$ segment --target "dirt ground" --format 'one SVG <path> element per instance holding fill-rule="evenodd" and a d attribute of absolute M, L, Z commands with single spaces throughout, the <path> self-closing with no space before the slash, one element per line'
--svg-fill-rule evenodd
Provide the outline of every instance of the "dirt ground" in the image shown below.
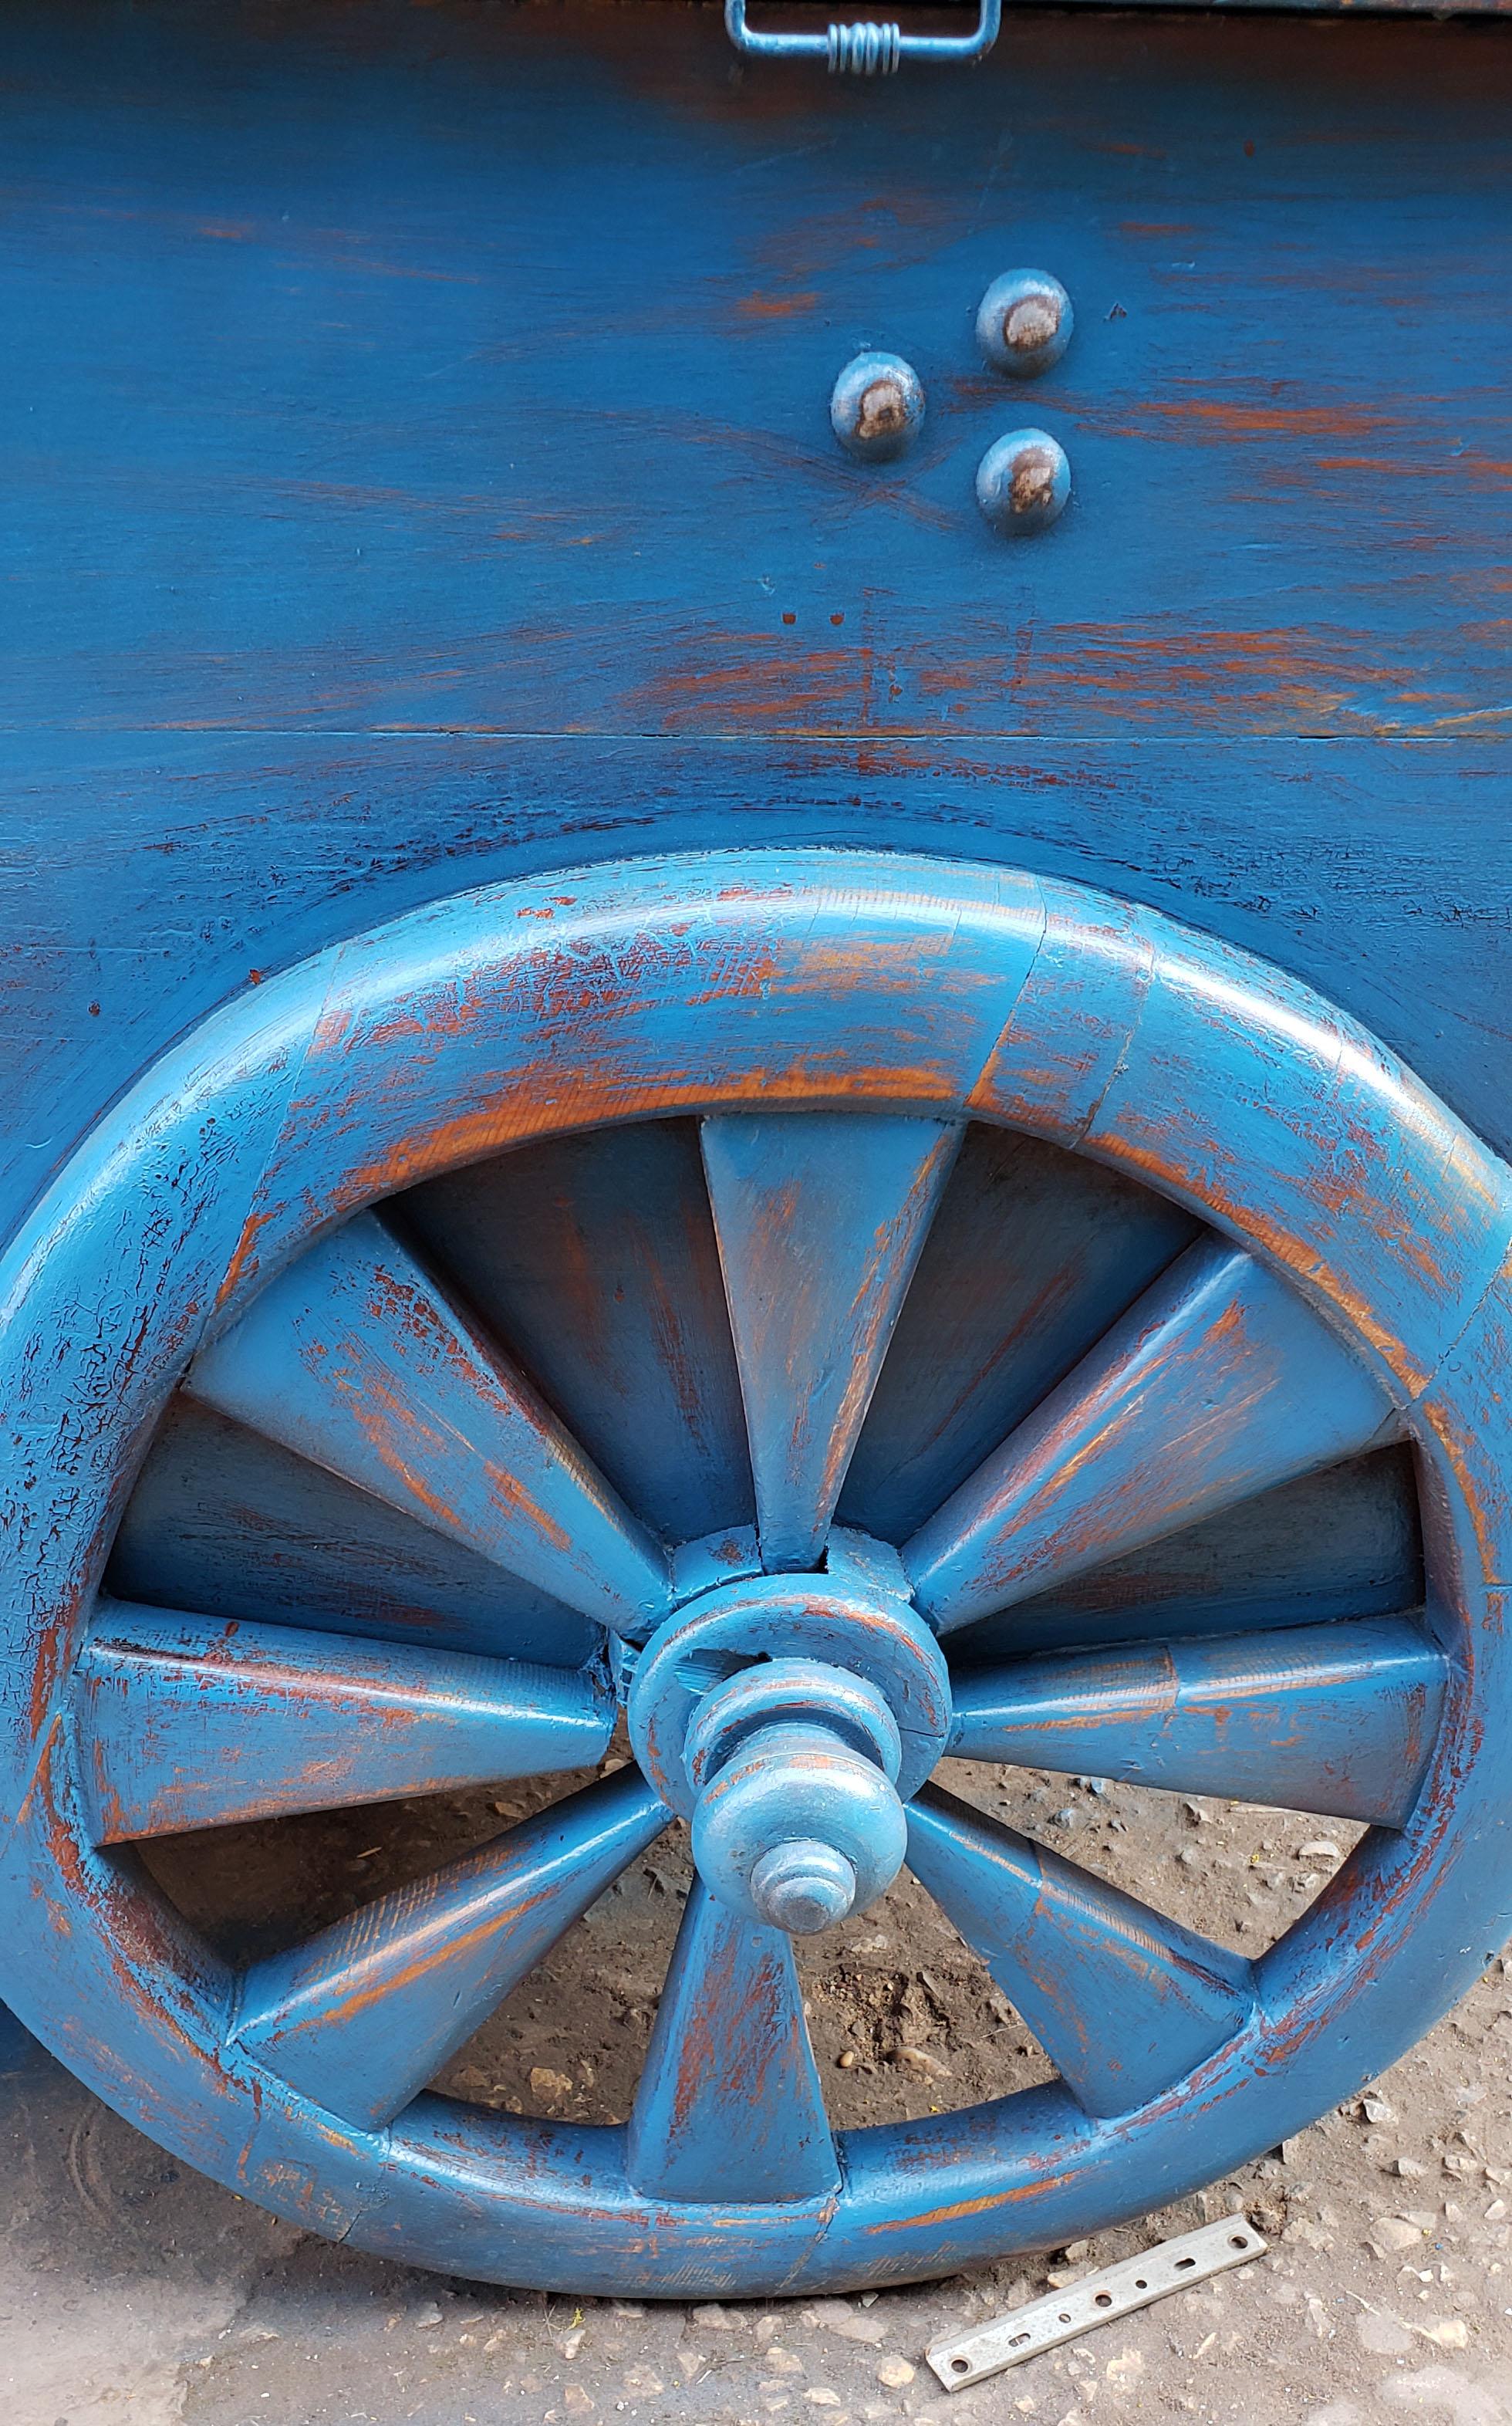
<path fill-rule="evenodd" d="M 1200 2196 L 1091 2242 L 908 2291 L 771 2304 L 650 2305 L 524 2293 L 428 2276 L 314 2240 L 198 2178 L 112 2117 L 8 2022 L 0 2052 L 0 2414 L 5 2426 L 858 2426 L 1209 2419 L 1260 2426 L 1512 2425 L 1512 1958 L 1495 1958 L 1465 2003 L 1362 2098 Z M 814 2043 L 836 2123 L 857 2124 L 963 2104 L 1047 2075 L 1037 2046 L 944 1918 L 907 1879 L 872 1910 L 808 1948 L 803 1965 Z M 1304 1906 L 1352 1842 L 1337 1822 L 952 1762 L 940 1782 L 1231 1946 L 1257 1952 Z M 457 2059 L 440 2085 L 517 2110 L 606 2121 L 626 2114 L 686 1885 L 686 1852 L 673 1835 L 622 1880 Z M 229 1950 L 263 1952 L 489 1835 L 573 1781 L 442 1800 L 415 1814 L 397 1805 L 177 1841 L 155 1857 L 162 1884 Z M 973 2389 L 947 2396 L 922 2364 L 928 2341 L 1230 2209 L 1247 2213 L 1273 2244 L 1265 2258 Z"/>

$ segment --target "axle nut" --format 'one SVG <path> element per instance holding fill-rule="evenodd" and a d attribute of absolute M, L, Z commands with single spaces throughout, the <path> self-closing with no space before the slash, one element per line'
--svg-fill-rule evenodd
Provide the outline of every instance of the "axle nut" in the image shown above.
<path fill-rule="evenodd" d="M 979 307 L 976 323 L 977 343 L 990 366 L 1019 379 L 1036 379 L 1063 358 L 1074 327 L 1073 308 L 1066 289 L 1052 275 L 1025 268 L 1005 274 L 989 287 Z"/>
<path fill-rule="evenodd" d="M 760 1917 L 765 1924 L 801 1935 L 815 1934 L 845 1918 L 855 1905 L 858 1884 L 855 1868 L 845 1855 L 817 1839 L 793 1839 L 774 1846 L 757 1863 L 750 1875 L 751 1898 Z"/>

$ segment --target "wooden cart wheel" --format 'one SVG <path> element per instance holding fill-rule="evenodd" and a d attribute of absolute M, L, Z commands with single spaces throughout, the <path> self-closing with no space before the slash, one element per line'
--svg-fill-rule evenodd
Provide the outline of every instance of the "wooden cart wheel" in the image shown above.
<path fill-rule="evenodd" d="M 1212 2180 L 1355 2090 L 1458 1996 L 1508 1928 L 1508 1345 L 1512 1174 L 1375 1043 L 1294 980 L 1149 913 L 1070 887 L 956 864 L 818 852 L 697 855 L 473 892 L 345 945 L 233 1002 L 150 1074 L 77 1155 L 4 1263 L 4 1992 L 27 2023 L 125 2116 L 227 2184 L 325 2233 L 473 2276 L 579 2289 L 755 2292 L 907 2278 L 1084 2234 Z M 907 1862 L 1041 2042 L 1059 2079 L 964 2111 L 832 2134 L 805 2025 L 791 1941 L 864 1907 Z M 1265 1803 L 1368 1824 L 1340 1874 L 1253 1960 L 1203 1938 L 928 1782 L 946 1753 Z M 621 1706 L 635 1756 L 461 1858 L 236 1973 L 155 1887 L 143 1848 L 165 1835 L 601 1764 Z M 592 2128 L 475 2108 L 427 2088 L 458 2047 L 632 1859 L 685 1820 L 698 1867 L 629 2121 Z M 1424 1559 L 1340 1579 L 1330 1540 L 1298 1533 L 1296 1481 L 1385 1458 L 1417 1510 Z M 154 1492 L 196 1423 L 230 1443 L 236 1490 L 203 1489 L 175 1547 Z M 348 1491 L 366 1532 L 338 1552 L 305 1490 Z M 1255 1553 L 1224 1597 L 1208 1554 L 1227 1538 Z"/>

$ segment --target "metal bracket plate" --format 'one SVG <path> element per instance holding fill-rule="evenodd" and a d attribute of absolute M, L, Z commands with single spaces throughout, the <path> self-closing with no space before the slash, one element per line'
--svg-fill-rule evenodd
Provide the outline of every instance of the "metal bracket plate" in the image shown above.
<path fill-rule="evenodd" d="M 1265 2254 L 1268 2244 L 1243 2216 L 1226 2218 L 1104 2270 L 961 2336 L 929 2346 L 925 2359 L 946 2390 L 960 2390 L 1172 2293 Z"/>

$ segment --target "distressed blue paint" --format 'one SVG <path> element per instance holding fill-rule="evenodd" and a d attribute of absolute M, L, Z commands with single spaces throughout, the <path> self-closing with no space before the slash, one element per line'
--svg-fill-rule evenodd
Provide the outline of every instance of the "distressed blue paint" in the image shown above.
<path fill-rule="evenodd" d="M 185 1380 L 189 1395 L 482 1553 L 603 1624 L 635 1627 L 669 1606 L 667 1555 L 622 1507 L 517 1369 L 430 1279 L 376 1217 L 363 1215 L 321 1245 L 265 1293 L 255 1308 L 200 1352 Z"/>
<path fill-rule="evenodd" d="M 273 1621 L 371 1638 L 577 1668 L 591 1656 L 601 1638 L 597 1625 L 457 1541 L 180 1393 L 164 1418 L 130 1499 L 113 1546 L 107 1580 L 119 1599 L 253 1623 Z"/>
<path fill-rule="evenodd" d="M 1501 1810 L 1506 1721 L 1494 1625 L 1507 1505 L 1487 1497 L 1498 1411 L 1483 1371 L 1501 1336 L 1495 1279 L 1512 1242 L 1512 1184 L 1500 1165 L 1371 1043 L 1290 980 L 1142 914 L 1070 889 L 900 861 L 794 854 L 609 871 L 462 898 L 261 989 L 125 1104 L 72 1187 L 40 1212 L 0 1272 L 0 1376 L 22 1419 L 6 1450 L 28 1497 L 28 1605 L 46 1593 L 66 1626 L 44 1649 L 11 1750 L 29 1794 L 0 1856 L 0 1899 L 18 1942 L 50 1927 L 64 1878 L 69 1944 L 29 1980 L 62 2000 L 56 2034 L 122 2104 L 150 2081 L 154 2127 L 319 2227 L 453 2265 L 624 2285 L 883 2279 L 1148 2203 L 1155 2180 L 1172 2193 L 1342 2093 L 1362 2048 L 1330 2018 L 1369 1989 L 1371 2070 L 1452 1990 L 1466 1963 L 1465 1899 L 1499 1918 L 1506 1880 L 1481 1819 Z M 90 1846 L 77 1794 L 82 1712 L 68 1653 L 142 1443 L 218 1299 L 217 1357 L 281 1302 L 286 1327 L 264 1330 L 273 1367 L 320 1367 L 313 1307 L 330 1318 L 344 1441 L 380 1428 L 394 1474 L 409 1471 L 410 1392 L 428 1437 L 439 1407 L 372 1311 L 385 1295 L 362 1204 L 451 1162 L 586 1122 L 678 1106 L 722 1118 L 774 1094 L 789 1108 L 925 1105 L 928 1118 L 1006 1120 L 1163 1183 L 1228 1238 L 1263 1238 L 1263 1262 L 1222 1243 L 1187 1250 L 1163 1287 L 1194 1345 L 1189 1414 L 1206 1425 L 1234 1309 L 1254 1324 L 1258 1398 L 1288 1410 L 1286 1353 L 1333 1384 L 1331 1454 L 1345 1455 L 1368 1412 L 1395 1403 L 1428 1482 L 1483 1564 L 1429 1572 L 1432 1626 L 1452 1656 L 1427 1772 L 1399 1832 L 1376 1830 L 1319 1911 L 1248 1970 L 976 1820 L 915 1805 L 919 1865 L 937 1861 L 940 1892 L 1045 1999 L 1036 2021 L 1097 2128 L 1055 2093 L 845 2143 L 837 2191 L 822 2199 L 648 2201 L 626 2180 L 624 2137 L 438 2112 L 425 2097 L 380 2145 L 367 2127 L 421 2085 L 468 2016 L 499 1990 L 479 1948 L 502 1917 L 486 1884 L 444 1874 L 340 1925 L 334 1942 L 242 1987 L 243 2028 L 279 2037 L 255 2061 L 230 2023 L 234 1986 L 165 1916 L 127 1854 Z M 664 1629 L 672 1667 L 726 1600 L 737 1652 L 779 1647 L 751 1635 L 782 1624 L 805 1653 L 844 1639 L 868 1674 L 880 1646 L 939 1658 L 904 1599 L 896 1553 L 837 1533 L 825 1577 L 709 1581 L 749 1562 L 738 1530 L 678 1562 L 706 1592 Z M 225 1094 L 263 1108 L 243 1157 L 226 1155 L 183 1202 Z M 1368 1208 L 1342 1197 L 1343 1154 L 1370 1139 L 1355 1168 L 1393 1221 L 1367 1253 Z M 77 1406 L 74 1366 L 39 1339 L 109 1359 L 110 1388 Z M 361 1286 L 319 1302 L 307 1289 L 346 1239 Z M 1158 1146 L 1127 1074 L 1140 1057 L 1166 1117 Z M 370 1359 L 340 1384 L 342 1326 L 357 1307 Z M 75 2034 L 105 1995 L 121 2025 L 107 2046 Z M 358 2030 L 359 2066 L 317 2053 L 337 2022 Z M 1220 1496 L 1259 1488 L 1247 1448 L 1223 1470 Z M 1231 1051 L 1242 1082 L 1222 1094 L 1204 1050 Z M 665 1816 L 633 1779 L 619 1787 L 648 1828 Z M 1478 1309 L 1446 1350 L 1445 1259 L 1453 1306 Z M 1175 2094 L 1184 2063 L 1202 2065 L 1200 2100 Z M 258 1419 L 288 1425 L 264 1373 Z M 416 2034 L 378 2028 L 415 1997 Z M 1175 1440 L 1173 1383 L 1150 1411 Z M 217 2136 L 256 2096 L 256 2130 Z M 631 1698 L 658 1669 L 662 1638 L 643 1656 Z"/>
<path fill-rule="evenodd" d="M 1167 2092 L 1237 2033 L 1254 2006 L 1254 1985 L 1250 1964 L 1098 1880 L 1084 1869 L 934 1788 L 926 1788 L 909 1806 L 909 1866 L 944 1909 L 1028 2023 L 1079 2101 L 1093 2115 L 1122 2114 Z"/>
<path fill-rule="evenodd" d="M 952 1656 L 969 1673 L 972 1663 L 1075 1645 L 1116 1644 L 1156 1635 L 1166 1640 L 1406 1613 L 1421 1609 L 1424 1596 L 1424 1554 L 1410 1451 L 1399 1446 L 1326 1469 L 1231 1508 L 961 1631 L 952 1642 Z"/>
<path fill-rule="evenodd" d="M 696 1130 L 691 1123 L 663 1121 L 571 1136 L 430 1183 L 406 1198 L 405 1226 L 480 1306 L 606 1478 L 652 1530 L 674 1542 L 750 1522 L 753 1506 L 740 1394 Z"/>
<path fill-rule="evenodd" d="M 632 2185 L 654 2200 L 722 2205 L 728 2201 L 789 2203 L 826 2197 L 839 2188 L 838 2166 L 806 2023 L 796 1968 L 787 1936 L 734 1917 L 697 1879 L 690 1891 L 625 2141 L 625 2171 Z"/>
<path fill-rule="evenodd" d="M 1399 1417 L 1379 1383 L 1276 1275 L 1247 1254 L 1208 1239 L 1194 1245 L 908 1544 L 903 1556 L 920 1606 L 942 1629 L 961 1626 L 1286 1480 L 1397 1436 Z"/>
<path fill-rule="evenodd" d="M 85 1789 L 97 1841 L 122 1841 L 241 1820 L 435 1792 L 469 1784 L 594 1765 L 607 1750 L 615 1709 L 603 1683 L 590 1674 L 354 1641 L 297 1628 L 170 1617 L 103 1601 L 79 1670 L 80 1723 L 88 1753 Z"/>
<path fill-rule="evenodd" d="M 1190 1215 L 1112 1172 L 1008 1131 L 970 1129 L 923 1252 L 841 1496 L 842 1519 L 895 1543 L 905 1541 L 1042 1399 L 1198 1233 Z"/>
<path fill-rule="evenodd" d="M 1360 1821 L 1400 1824 L 1412 1809 L 1438 1728 L 1445 1687 L 1444 1657 L 1416 1626 L 1398 1621 L 1289 1628 L 1269 1636 L 1045 1658 L 966 1676 L 957 1682 L 951 1750 L 962 1757 L 1102 1776 L 1170 1790 L 1213 1794 Z"/>
<path fill-rule="evenodd" d="M 1503 712 L 1504 649 L 1484 603 L 1497 574 L 1503 269 L 1494 251 L 1506 63 L 1445 28 L 1018 22 L 982 75 L 865 95 L 728 79 L 720 29 L 680 12 L 329 11 L 281 21 L 56 1 L 8 12 L 5 473 L 16 736 L 3 823 L 8 1057 L 0 1080 L 0 1233 L 67 1173 L 4 1267 L 0 1901 L 19 2002 L 125 2111 L 306 2225 L 466 2272 L 590 2289 L 753 2289 L 942 2271 L 1147 2208 L 1270 2143 L 1386 2062 L 1461 1981 L 1506 1917 L 1507 1176 L 1350 1023 L 1365 1020 L 1488 1137 L 1507 1140 L 1505 758 L 1480 741 Z M 1237 1624 L 1425 1604 L 1451 1674 L 1420 1800 L 1258 1968 L 1263 2003 L 1207 2062 L 1201 2098 L 1094 2125 L 1063 2089 L 846 2141 L 841 2191 L 771 2207 L 646 2197 L 626 2180 L 624 2139 L 417 2101 L 391 2139 L 317 2111 L 228 2037 L 232 1981 L 166 1912 L 130 1853 L 89 1845 L 76 1651 L 132 1477 L 221 1288 L 234 1312 L 342 1214 L 452 1160 L 668 1104 L 727 1114 L 772 1097 L 1006 1120 L 1154 1186 L 1284 1270 L 1400 1398 L 1432 1511 L 1426 1573 L 1400 1480 L 1350 1535 L 1287 1567 L 1327 1503 L 1276 1492 L 1187 1529 L 957 1635 L 962 1655 L 1122 1625 L 1148 1640 L 1229 1620 L 1250 1542 L 1258 1578 Z M 283 1624 L 456 1647 L 586 1654 L 584 1625 L 446 1535 L 245 1444 L 249 1520 L 217 1545 L 203 1410 L 155 1448 L 112 1579 L 169 1607 Z M 1022 245 L 1064 275 L 1081 315 L 1075 352 L 1036 403 L 1076 463 L 1076 508 L 1008 570 L 971 508 L 970 473 L 1004 419 L 1003 384 L 962 365 L 971 305 Z M 822 416 L 837 362 L 871 335 L 917 354 L 931 394 L 929 436 L 896 477 L 838 458 Z M 676 1571 L 741 1572 L 746 1505 L 653 1512 L 609 1451 L 616 1377 L 571 1407 L 524 1321 L 507 1346 L 653 1531 L 731 1531 Z M 749 842 L 763 859 L 670 881 L 563 879 L 568 863 Z M 838 845 L 1027 868 L 1031 881 L 858 864 L 814 878 L 800 847 Z M 1018 1424 L 1103 1327 L 1026 1339 Z M 950 1443 L 949 1490 L 994 1448 L 986 1385 Z M 1071 890 L 1078 876 L 1205 926 L 1203 939 Z M 930 1509 L 880 1521 L 881 1448 L 857 1521 L 904 1540 Z M 539 881 L 475 911 L 442 897 L 513 877 Z M 541 956 L 499 946 L 508 919 L 556 930 Z M 617 1375 L 660 1365 L 627 1316 Z M 719 887 L 794 888 L 755 914 Z M 441 904 L 372 946 L 378 920 Z"/>
<path fill-rule="evenodd" d="M 1256 1325 L 1258 1393 L 1286 1409 L 1286 1344 L 1305 1374 L 1332 1379 L 1336 1456 L 1358 1437 L 1339 1410 L 1397 1404 L 1425 1477 L 1483 1567 L 1430 1565 L 1431 1625 L 1451 1656 L 1427 1773 L 1399 1833 L 1377 1829 L 1318 1911 L 1248 1970 L 976 1820 L 915 1804 L 918 1859 L 991 1944 L 993 1961 L 1041 1982 L 1037 2023 L 1096 2128 L 1056 2092 L 845 2143 L 839 2189 L 822 2199 L 648 2201 L 626 2180 L 624 2138 L 416 2106 L 380 2144 L 365 2127 L 428 2077 L 460 2015 L 446 1981 L 485 2009 L 501 1977 L 471 1968 L 500 1916 L 486 1885 L 444 1874 L 342 1924 L 323 1956 L 290 1955 L 285 1997 L 241 1998 L 242 2023 L 281 2036 L 255 2062 L 230 2023 L 234 1986 L 165 1915 L 128 1855 L 90 1846 L 77 1794 L 83 1714 L 64 1636 L 37 1667 L 15 1760 L 30 1791 L 0 1856 L 0 1899 L 18 1942 L 48 1927 L 66 1875 L 67 1945 L 26 1981 L 62 2000 L 54 2035 L 124 2105 L 149 2081 L 155 2127 L 307 2222 L 442 2263 L 579 2282 L 724 2287 L 892 2277 L 1146 2205 L 1156 2181 L 1172 2194 L 1343 2092 L 1362 2047 L 1329 2018 L 1369 1988 L 1371 2070 L 1452 1990 L 1466 1963 L 1466 1898 L 1477 1895 L 1488 1928 L 1504 1908 L 1505 1865 L 1490 1857 L 1506 1757 L 1497 1613 L 1506 1499 L 1491 1500 L 1501 1270 L 1512 1240 L 1512 1187 L 1504 1170 L 1374 1045 L 1293 983 L 1145 914 L 1065 889 L 908 862 L 807 855 L 612 871 L 464 898 L 261 990 L 126 1103 L 69 1192 L 41 1210 L 1 1272 L 0 1373 L 22 1419 L 6 1449 L 30 1507 L 26 1595 L 81 1623 L 124 1486 L 216 1300 L 245 1341 L 281 1301 L 319 1365 L 307 1279 L 351 1241 L 377 1398 L 345 1390 L 345 1436 L 396 1420 L 417 1381 L 378 1324 L 369 1219 L 329 1227 L 400 1180 L 581 1121 L 679 1105 L 725 1117 L 758 1099 L 874 1106 L 887 1122 L 922 1094 L 931 1118 L 1010 1120 L 1160 1180 L 1229 1237 L 1264 1237 L 1263 1263 L 1219 1244 L 1184 1254 L 1193 1417 L 1212 1421 L 1213 1343 L 1237 1305 Z M 738 1651 L 788 1603 L 803 1652 L 844 1639 L 940 1657 L 904 1601 L 896 1553 L 836 1533 L 826 1577 L 753 1578 L 738 1528 L 676 1562 L 705 1593 L 664 1630 L 672 1665 L 727 1598 Z M 184 1199 L 223 1095 L 262 1107 L 260 1124 Z M 1363 1215 L 1341 1197 L 1342 1151 L 1368 1140 L 1356 1184 L 1377 1183 L 1392 1221 L 1371 1262 Z M 37 1353 L 39 1338 L 109 1358 L 110 1388 L 78 1405 L 67 1355 Z M 1203 1055 L 1212 1037 L 1243 1075 L 1268 1054 L 1271 1090 L 1217 1089 Z M 304 2057 L 338 2018 L 360 2030 L 362 2067 Z M 1167 1108 L 1159 1151 L 1126 1074 L 1139 1055 Z M 417 1998 L 418 2037 L 377 2041 L 387 1992 Z M 1472 1318 L 1445 1350 L 1444 1258 Z M 77 2033 L 105 1997 L 119 2026 L 108 2046 Z M 1257 1489 L 1247 1451 L 1224 1469 L 1223 1493 Z M 632 1779 L 620 1790 L 647 1828 L 665 1817 Z M 1202 2064 L 1200 2101 L 1173 2094 L 1183 2063 Z M 567 1103 L 550 1055 L 572 1035 Z M 221 2130 L 257 2095 L 256 2130 Z M 1279 1294 L 1278 1270 L 1327 1315 Z M 1121 2014 L 1116 2050 L 1093 2024 Z M 260 1411 L 286 1425 L 265 1378 Z M 384 1435 L 404 1468 L 405 1425 Z"/>
<path fill-rule="evenodd" d="M 810 1569 L 820 1555 L 906 1292 L 960 1141 L 959 1127 L 926 1122 L 776 1113 L 703 1122 L 701 1140 L 745 1404 L 764 1564 L 771 1571 Z"/>
<path fill-rule="evenodd" d="M 664 1831 L 670 1815 L 636 1771 L 626 1770 L 584 1789 L 444 1869 L 378 1900 L 301 1946 L 252 1966 L 241 1982 L 231 2039 L 258 2063 L 352 2124 L 385 2124 L 414 2097 L 606 1886 Z"/>
<path fill-rule="evenodd" d="M 10 716 L 24 725 L 644 732 L 1143 732 L 1390 734 L 1500 716 L 1505 647 L 1484 606 L 1501 568 L 1497 493 L 1509 345 L 1494 243 L 1507 105 L 1505 46 L 1429 27 L 1019 16 L 982 68 L 839 94 L 825 76 L 766 68 L 734 85 L 724 31 L 713 19 L 575 8 L 547 22 L 314 6 L 267 26 L 224 10 L 31 3 L 6 11 L 6 151 L 14 200 L 3 299 L 11 359 L 0 464 L 22 604 L 6 667 Z M 972 471 L 1005 423 L 1003 381 L 975 360 L 970 320 L 984 288 L 1032 247 L 1078 304 L 1076 347 L 1036 402 L 1076 462 L 1078 502 L 1024 569 L 1008 570 L 971 500 Z M 837 455 L 825 416 L 836 367 L 863 338 L 908 352 L 934 398 L 927 439 L 893 478 Z"/>

